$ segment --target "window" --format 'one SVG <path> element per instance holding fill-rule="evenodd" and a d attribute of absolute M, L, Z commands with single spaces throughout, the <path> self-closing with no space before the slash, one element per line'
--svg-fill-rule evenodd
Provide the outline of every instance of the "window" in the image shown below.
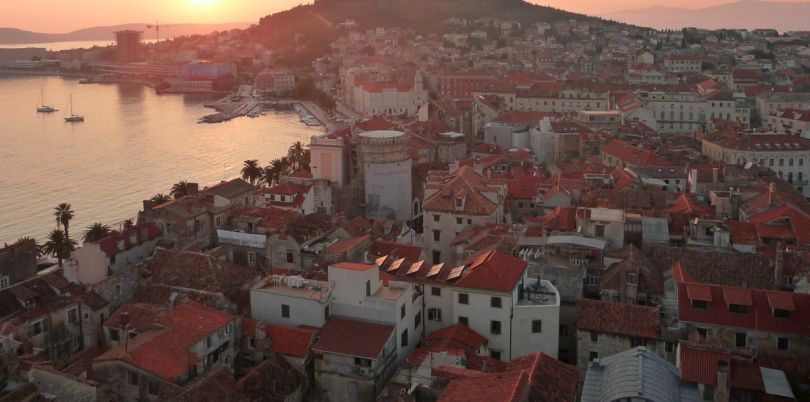
<path fill-rule="evenodd" d="M 463 316 L 459 316 L 458 318 L 458 322 L 465 325 L 466 326 L 468 326 L 468 317 Z"/>
<path fill-rule="evenodd" d="M 789 319 L 791 315 L 790 311 L 789 310 L 779 309 L 774 309 L 774 317 L 776 318 Z"/>
<path fill-rule="evenodd" d="M 567 325 L 560 325 L 559 328 L 559 335 L 562 336 L 568 336 L 569 332 L 569 329 Z"/>
<path fill-rule="evenodd" d="M 247 254 L 249 264 L 255 264 L 256 260 L 256 253 L 252 251 L 249 251 Z"/>
<path fill-rule="evenodd" d="M 598 359 L 599 355 L 598 352 L 592 351 L 589 354 L 589 361 L 593 361 L 597 359 Z"/>
<path fill-rule="evenodd" d="M 433 221 L 435 222 L 439 222 L 440 218 L 440 216 L 436 214 L 434 214 L 433 217 Z"/>
<path fill-rule="evenodd" d="M 67 311 L 67 319 L 68 323 L 74 323 L 72 324 L 78 323 L 78 311 L 76 308 L 72 308 Z"/>
<path fill-rule="evenodd" d="M 406 329 L 402 332 L 401 337 L 401 345 L 402 347 L 406 347 L 408 344 L 408 330 Z"/>
<path fill-rule="evenodd" d="M 490 350 L 490 357 L 494 359 L 500 360 L 501 358 L 501 351 L 495 350 Z"/>
<path fill-rule="evenodd" d="M 459 293 L 458 296 L 458 303 L 466 305 L 469 304 L 469 295 L 465 293 Z"/>
<path fill-rule="evenodd" d="M 149 394 L 152 395 L 157 395 L 158 393 L 158 384 L 157 382 L 149 381 L 147 384 L 147 389 Z"/>
<path fill-rule="evenodd" d="M 119 330 L 114 328 L 110 328 L 109 330 L 110 340 L 114 341 L 118 341 L 119 339 Z"/>
<path fill-rule="evenodd" d="M 422 319 L 421 314 L 421 312 L 417 312 L 414 318 L 414 328 L 418 328 L 421 324 Z"/>
<path fill-rule="evenodd" d="M 366 297 L 370 297 L 371 295 L 371 290 L 370 281 L 367 280 L 365 286 L 365 291 Z"/>
<path fill-rule="evenodd" d="M 632 347 L 643 346 L 647 346 L 647 340 L 642 338 L 632 338 L 631 341 L 631 349 Z"/>
<path fill-rule="evenodd" d="M 743 348 L 746 347 L 747 341 L 747 337 L 745 333 L 736 333 L 735 336 L 735 346 L 739 348 Z"/>
<path fill-rule="evenodd" d="M 327 321 L 329 320 L 330 316 L 330 311 L 329 306 L 326 306 L 324 310 L 324 320 Z"/>
<path fill-rule="evenodd" d="M 43 333 L 43 324 L 41 320 L 37 321 L 36 321 L 31 324 L 31 330 L 32 336 L 36 336 L 42 333 Z"/>
<path fill-rule="evenodd" d="M 667 341 L 665 344 L 665 352 L 669 353 L 673 353 L 675 349 L 674 342 Z"/>
<path fill-rule="evenodd" d="M 747 306 L 743 305 L 735 304 L 729 304 L 729 312 L 740 314 L 744 314 L 747 313 Z"/>
<path fill-rule="evenodd" d="M 433 241 L 438 242 L 440 241 L 440 233 L 442 233 L 438 230 L 433 230 Z"/>
<path fill-rule="evenodd" d="M 605 229 L 604 225 L 596 225 L 595 228 L 595 236 L 598 237 L 604 237 L 604 233 Z"/>
<path fill-rule="evenodd" d="M 789 340 L 788 338 L 778 337 L 777 340 L 777 349 L 780 350 L 787 351 L 789 348 Z"/>
<path fill-rule="evenodd" d="M 459 217 L 456 218 L 456 223 L 458 224 L 462 224 L 463 222 L 463 218 Z"/>
<path fill-rule="evenodd" d="M 400 309 L 400 314 L 401 318 L 404 318 L 406 314 L 406 306 L 403 304 Z"/>
<path fill-rule="evenodd" d="M 10 286 L 10 280 L 9 276 L 2 276 L 4 277 L 0 277 L 0 289 L 6 288 L 6 287 Z"/>
<path fill-rule="evenodd" d="M 131 385 L 137 385 L 138 383 L 138 375 L 137 373 L 133 371 L 129 371 L 128 374 L 128 383 Z"/>
<path fill-rule="evenodd" d="M 532 333 L 541 333 L 542 331 L 542 320 L 533 320 L 532 323 Z"/>
<path fill-rule="evenodd" d="M 492 322 L 491 320 L 490 331 L 493 334 L 501 334 L 501 323 L 502 322 L 493 320 Z"/>
<path fill-rule="evenodd" d="M 598 342 L 599 336 L 597 331 L 591 331 L 590 334 L 590 338 L 592 342 Z"/>
<path fill-rule="evenodd" d="M 281 314 L 283 318 L 290 318 L 290 306 L 285 304 L 282 304 L 281 307 Z"/>
<path fill-rule="evenodd" d="M 229 335 L 233 333 L 233 328 L 234 324 L 235 323 L 231 322 L 226 325 L 224 333 L 227 335 Z"/>
<path fill-rule="evenodd" d="M 471 219 L 467 219 L 467 223 L 468 225 L 472 224 L 472 220 Z"/>
<path fill-rule="evenodd" d="M 703 300 L 692 300 L 692 307 L 696 309 L 704 309 L 704 310 L 708 308 L 708 302 Z"/>
<path fill-rule="evenodd" d="M 206 337 L 206 344 L 209 349 L 211 347 L 213 343 L 213 339 L 210 335 Z"/>
<path fill-rule="evenodd" d="M 432 308 L 428 309 L 428 319 L 430 320 L 437 321 L 441 321 L 441 310 L 437 308 Z"/>
<path fill-rule="evenodd" d="M 433 264 L 437 264 L 441 263 L 441 251 L 437 250 L 433 250 L 432 253 Z"/>
<path fill-rule="evenodd" d="M 432 286 L 431 291 L 432 296 L 441 296 L 441 288 L 437 287 L 433 287 Z"/>
<path fill-rule="evenodd" d="M 499 297 L 491 297 L 491 307 L 494 308 L 502 308 L 502 299 Z"/>
<path fill-rule="evenodd" d="M 289 263 L 294 263 L 294 254 L 291 252 L 287 252 L 286 255 L 286 262 Z"/>
<path fill-rule="evenodd" d="M 699 337 L 703 340 L 707 340 L 708 338 L 708 330 L 705 328 L 697 328 L 696 331 Z"/>
<path fill-rule="evenodd" d="M 371 361 L 370 359 L 354 357 L 354 364 L 355 366 L 364 367 L 371 367 Z"/>

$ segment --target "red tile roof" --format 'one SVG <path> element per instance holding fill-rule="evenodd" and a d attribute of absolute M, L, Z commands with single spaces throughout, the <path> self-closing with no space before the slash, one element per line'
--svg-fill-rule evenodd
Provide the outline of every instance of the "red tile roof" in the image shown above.
<path fill-rule="evenodd" d="M 333 253 L 337 254 L 350 251 L 354 249 L 370 239 L 370 235 L 364 235 L 362 236 L 352 237 L 344 240 L 340 240 L 329 246 L 327 250 L 328 253 Z"/>
<path fill-rule="evenodd" d="M 530 388 L 529 401 L 534 402 L 576 402 L 577 386 L 579 375 L 579 371 L 576 366 L 567 364 L 544 354 L 537 352 L 527 355 L 513 358 L 508 367 L 508 371 L 523 370 L 530 375 L 528 379 Z"/>
<path fill-rule="evenodd" d="M 128 343 L 126 353 L 122 344 L 96 358 L 94 362 L 113 360 L 121 360 L 168 380 L 172 381 L 188 372 L 192 364 L 196 363 L 197 359 L 190 349 L 195 344 L 234 320 L 235 317 L 193 302 L 188 302 L 177 306 L 162 316 L 159 322 L 165 329 L 145 332 L 138 335 Z"/>
<path fill-rule="evenodd" d="M 731 327 L 751 329 L 767 332 L 786 333 L 810 336 L 810 328 L 807 324 L 810 320 L 810 295 L 778 291 L 707 284 L 691 283 L 689 278 L 683 275 L 683 267 L 676 263 L 672 269 L 677 287 L 679 318 L 682 321 Z M 750 306 L 745 313 L 730 312 L 728 305 L 733 302 L 748 302 L 750 296 Z M 790 308 L 792 303 L 793 309 L 789 319 L 774 317 L 774 305 Z M 699 300 L 704 300 L 708 298 L 708 307 L 704 309 L 693 307 L 691 300 L 697 297 L 694 291 L 696 287 L 702 288 Z M 749 296 L 744 296 L 745 292 L 749 292 Z M 709 295 L 703 294 L 710 291 Z"/>
<path fill-rule="evenodd" d="M 670 166 L 670 162 L 656 155 L 650 150 L 639 148 L 618 140 L 612 140 L 602 148 L 602 153 L 610 155 L 631 165 L 638 166 Z"/>
<path fill-rule="evenodd" d="M 405 244 L 387 241 L 378 240 L 373 243 L 370 251 L 371 255 L 376 257 L 379 256 L 389 255 L 398 258 L 405 258 L 409 260 L 417 261 L 421 259 L 422 252 L 422 248 L 416 245 L 410 244 Z"/>
<path fill-rule="evenodd" d="M 446 174 L 441 177 L 428 178 L 426 188 L 434 188 L 438 190 L 423 202 L 423 210 L 430 212 L 445 212 L 466 215 L 488 215 L 493 213 L 498 207 L 505 194 L 500 194 L 503 186 L 500 181 L 489 179 L 478 174 L 470 166 L 461 166 L 454 172 Z M 498 202 L 494 202 L 483 193 L 496 193 Z M 456 200 L 464 198 L 463 208 L 457 208 Z"/>
<path fill-rule="evenodd" d="M 528 376 L 523 370 L 503 373 L 494 373 L 478 377 L 464 377 L 453 380 L 447 385 L 438 398 L 438 402 L 520 402 L 528 390 Z"/>
<path fill-rule="evenodd" d="M 308 353 L 313 343 L 317 330 L 300 327 L 289 327 L 271 324 L 267 324 L 265 329 L 270 341 L 271 350 L 275 353 L 291 356 L 301 357 L 305 357 Z"/>
<path fill-rule="evenodd" d="M 486 344 L 487 339 L 483 336 L 474 331 L 462 323 L 456 323 L 431 333 L 425 338 L 429 342 L 438 342 L 442 343 L 453 342 L 458 342 L 458 343 L 474 350 L 477 349 Z"/>
<path fill-rule="evenodd" d="M 357 320 L 339 317 L 332 317 L 321 329 L 318 340 L 313 347 L 314 350 L 373 359 L 377 358 L 383 350 L 394 330 L 394 326 L 385 324 Z"/>
<path fill-rule="evenodd" d="M 523 276 L 528 262 L 513 256 L 493 251 L 488 251 L 470 257 L 465 263 L 466 267 L 465 272 L 454 284 L 463 287 L 507 292 L 512 291 Z"/>
<path fill-rule="evenodd" d="M 660 316 L 658 308 L 636 305 L 588 299 L 577 299 L 577 306 L 578 313 L 577 324 L 578 330 L 593 331 L 636 337 L 653 339 L 658 338 L 659 320 Z"/>

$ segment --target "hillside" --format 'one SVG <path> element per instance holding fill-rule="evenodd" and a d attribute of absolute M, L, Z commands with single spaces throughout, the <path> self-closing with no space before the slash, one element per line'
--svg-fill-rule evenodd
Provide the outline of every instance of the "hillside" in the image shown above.
<path fill-rule="evenodd" d="M 58 34 L 32 32 L 11 28 L 0 28 L 0 44 L 48 43 L 53 42 L 78 41 L 91 41 L 114 40 L 113 32 L 123 30 L 131 29 L 143 31 L 146 39 L 154 38 L 154 33 L 147 28 L 148 23 L 135 23 L 110 26 L 104 26 L 94 27 Z M 246 28 L 249 24 L 244 23 L 227 23 L 223 24 L 169 24 L 161 28 L 161 38 L 200 34 L 206 34 L 217 31 Z"/>
<path fill-rule="evenodd" d="M 549 22 L 572 19 L 583 20 L 591 20 L 595 18 L 553 8 L 531 4 L 522 0 L 316 0 L 314 4 L 300 6 L 262 18 L 256 31 L 259 40 L 271 46 L 280 47 L 292 44 L 292 40 L 296 35 L 303 34 L 307 43 L 333 38 L 336 24 L 348 19 L 354 19 L 362 28 L 385 27 L 394 26 L 413 29 L 420 33 L 436 32 L 447 27 L 442 23 L 453 16 L 470 20 L 486 17 L 517 20 L 525 24 L 542 21 Z"/>
<path fill-rule="evenodd" d="M 698 9 L 688 9 L 676 7 L 665 7 L 657 6 L 635 10 L 620 11 L 603 15 L 604 17 L 629 23 L 663 29 L 680 29 L 684 27 L 695 27 L 707 29 L 738 28 L 752 29 L 763 28 L 772 28 L 780 31 L 803 30 L 810 30 L 810 21 L 808 17 L 810 13 L 810 2 L 798 3 L 750 0 L 743 0 L 737 2 Z"/>

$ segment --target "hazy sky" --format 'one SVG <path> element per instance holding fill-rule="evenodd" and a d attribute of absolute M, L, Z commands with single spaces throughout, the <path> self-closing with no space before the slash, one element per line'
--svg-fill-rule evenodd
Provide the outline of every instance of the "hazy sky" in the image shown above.
<path fill-rule="evenodd" d="M 59 33 L 87 27 L 135 22 L 159 21 L 163 23 L 242 22 L 256 22 L 259 17 L 306 2 L 306 0 L 35 0 L 31 1 L 7 0 L 0 0 L 0 27 L 10 27 L 43 32 Z M 698 8 L 735 1 L 732 0 L 529 0 L 537 3 L 590 14 L 599 14 L 612 11 L 647 7 L 654 5 L 667 5 L 691 8 Z M 801 2 L 809 0 L 780 0 L 785 1 Z"/>

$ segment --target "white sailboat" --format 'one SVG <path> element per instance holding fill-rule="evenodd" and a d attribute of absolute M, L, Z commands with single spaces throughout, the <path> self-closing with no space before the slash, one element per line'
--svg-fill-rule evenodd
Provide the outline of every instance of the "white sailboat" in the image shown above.
<path fill-rule="evenodd" d="M 53 107 L 45 104 L 44 101 L 44 85 L 41 89 L 41 94 L 40 101 L 37 107 L 37 112 L 42 113 L 51 113 L 56 111 L 58 110 Z"/>
<path fill-rule="evenodd" d="M 77 115 L 73 113 L 73 111 L 72 92 L 70 95 L 70 116 L 64 117 L 65 121 L 73 123 L 78 122 L 83 122 L 85 118 L 81 115 Z"/>

